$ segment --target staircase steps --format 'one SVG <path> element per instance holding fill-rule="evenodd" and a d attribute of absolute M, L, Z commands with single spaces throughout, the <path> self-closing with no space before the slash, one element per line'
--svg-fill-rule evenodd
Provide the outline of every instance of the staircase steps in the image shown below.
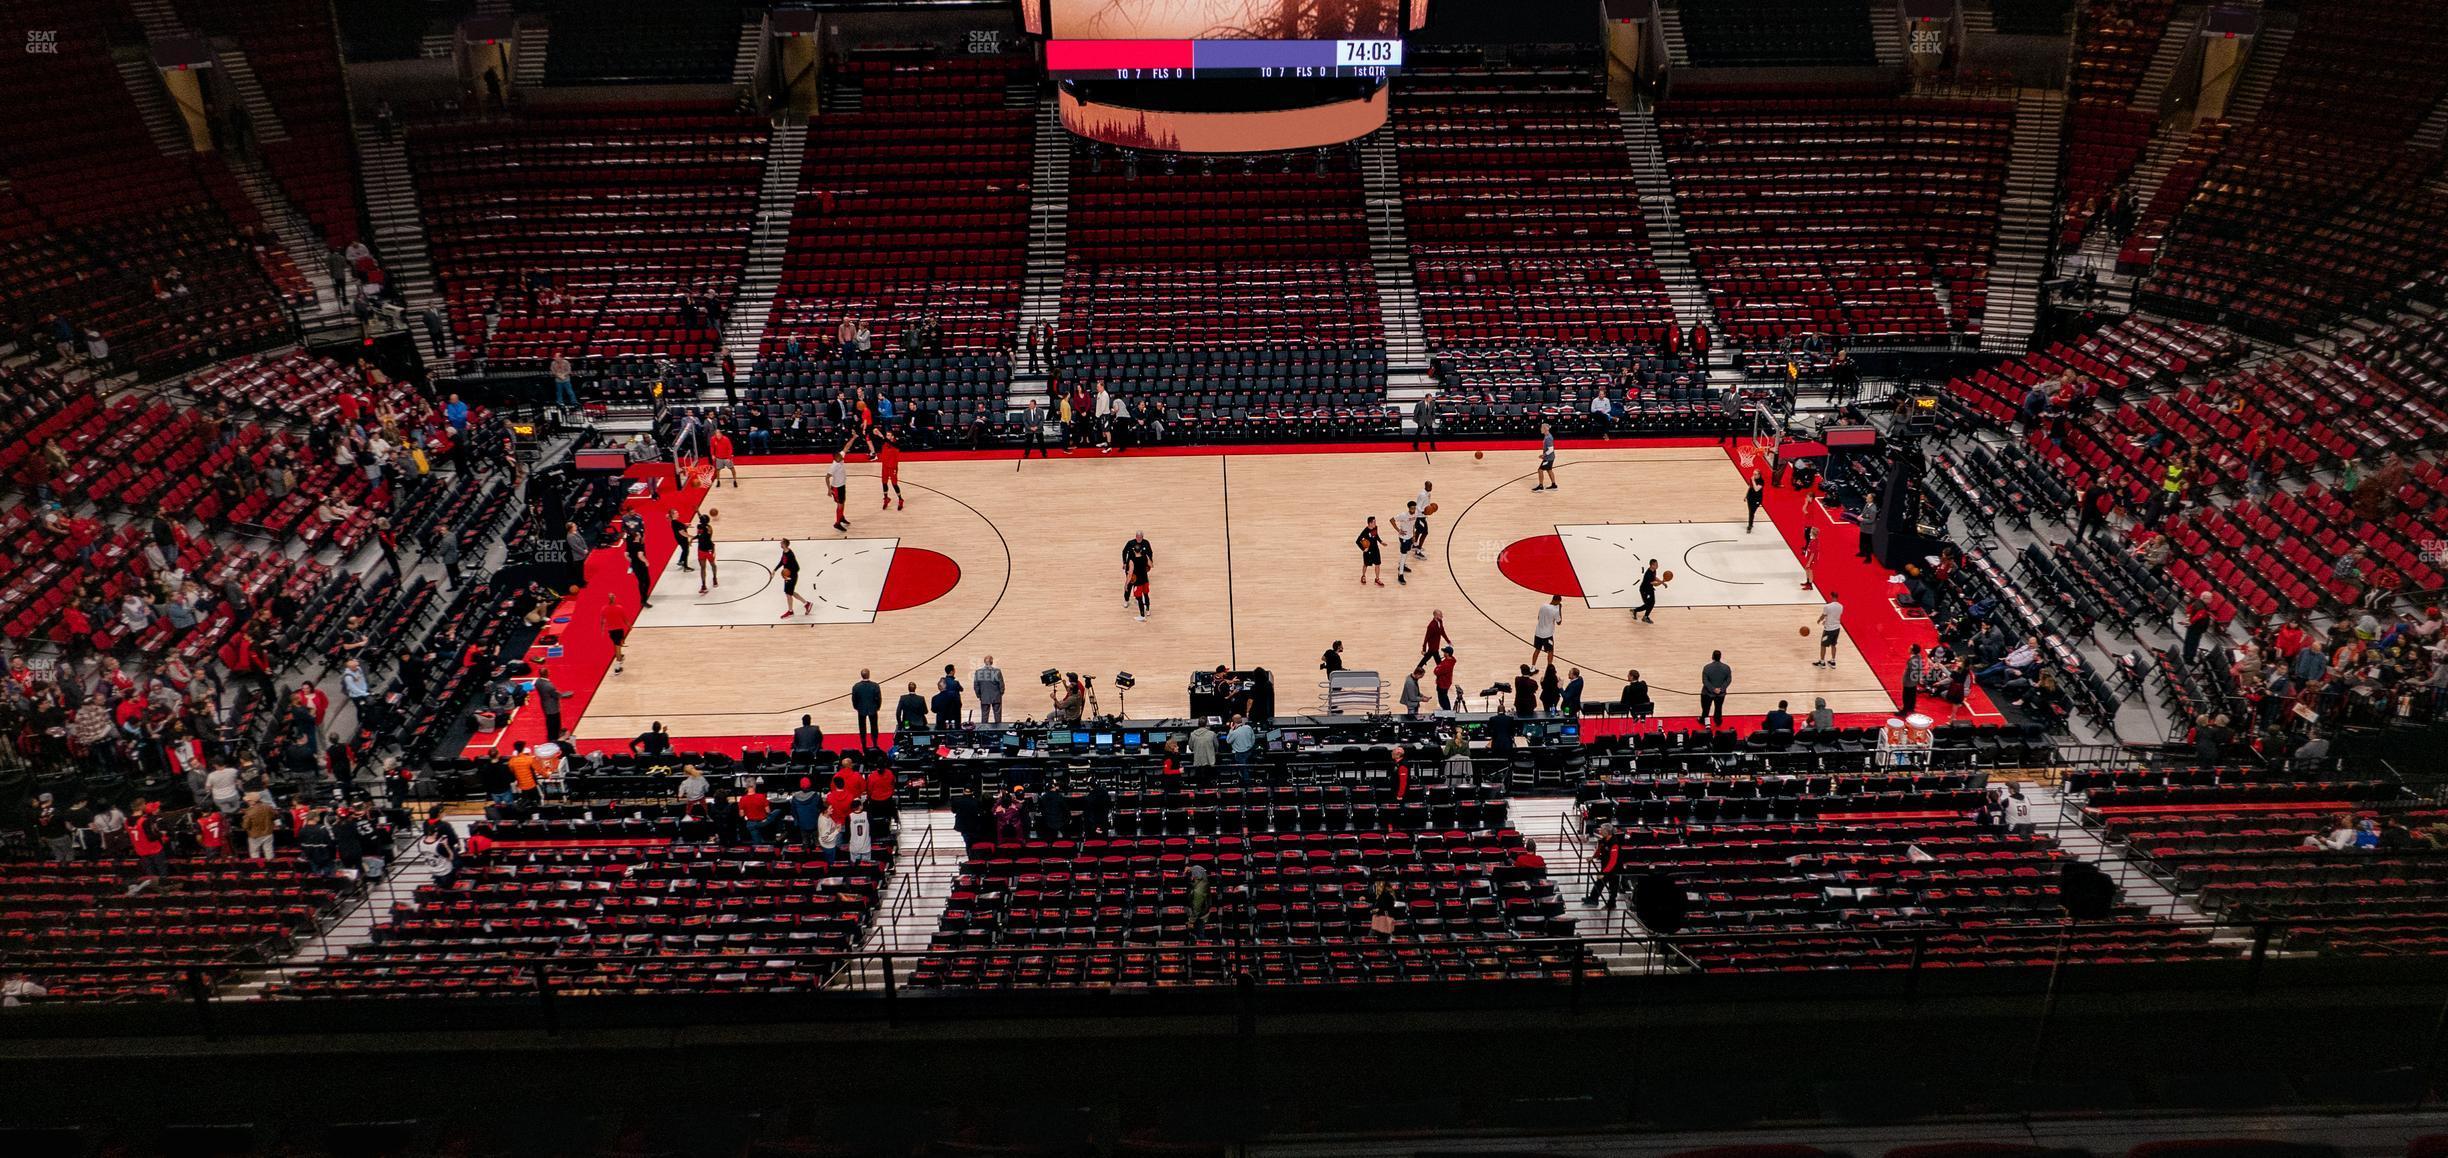
<path fill-rule="evenodd" d="M 539 19 L 527 19 L 518 24 L 515 32 L 512 86 L 516 91 L 543 87 L 546 81 L 550 34 L 550 23 Z"/>
<path fill-rule="evenodd" d="M 2059 819 L 2071 815 L 2060 789 L 2034 782 L 2023 786 L 2040 834 L 2051 836 L 2069 858 L 2093 862 L 2119 886 L 2121 902 L 2147 910 L 2150 914 L 2195 927 L 2212 927 L 2217 923 L 2190 900 L 2174 892 L 2125 854 L 2124 845 L 2107 843 L 2071 819 Z"/>
<path fill-rule="evenodd" d="M 1677 211 L 1654 111 L 1646 107 L 1622 110 L 1619 115 L 1642 208 L 1651 252 L 1667 289 L 1678 326 L 1687 332 L 1693 325 L 1705 325 L 1722 340 L 1726 333 L 1715 317 L 1706 289 L 1699 277 Z"/>
<path fill-rule="evenodd" d="M 115 53 L 115 65 L 129 94 L 137 106 L 148 134 L 162 155 L 175 157 L 191 154 L 193 147 L 185 123 L 174 107 L 157 70 L 143 49 L 123 49 Z"/>
<path fill-rule="evenodd" d="M 1508 816 L 1514 828 L 1537 846 L 1577 931 L 1613 974 L 1626 975 L 1688 971 L 1680 961 L 1654 951 L 1645 931 L 1632 912 L 1628 892 L 1610 904 L 1585 904 L 1595 878 L 1594 845 L 1581 831 L 1582 822 L 1574 801 L 1565 796 L 1516 796 L 1510 800 Z"/>
<path fill-rule="evenodd" d="M 128 7 L 137 20 L 148 42 L 180 39 L 188 35 L 186 27 L 169 0 L 129 0 Z"/>
<path fill-rule="evenodd" d="M 827 115 L 858 112 L 863 110 L 864 88 L 860 83 L 827 72 L 820 83 L 819 96 L 819 111 Z"/>
<path fill-rule="evenodd" d="M 1880 65 L 1901 66 L 1906 63 L 1906 47 L 1897 0 L 1872 0 L 1869 11 L 1875 58 Z M 1967 32 L 1973 30 L 1972 7 L 1968 2 L 1964 8 Z M 1985 5 L 1981 10 L 1982 19 L 1986 20 L 1987 12 Z"/>
<path fill-rule="evenodd" d="M 2409 140 L 2409 144 L 2417 148 L 2439 151 L 2448 147 L 2448 98 L 2443 98 L 2420 125 Z"/>
<path fill-rule="evenodd" d="M 1032 157 L 1031 196 L 1020 323 L 1024 331 L 1048 323 L 1060 324 L 1067 245 L 1068 196 L 1072 151 L 1072 137 L 1061 121 L 1057 101 L 1047 97 L 1039 102 Z M 1027 398 L 1042 397 L 1046 374 L 1016 369 L 1008 401 L 1016 409 L 1024 406 Z"/>
<path fill-rule="evenodd" d="M 1659 33 L 1665 47 L 1669 63 L 1676 67 L 1688 67 L 1691 62 L 1687 41 L 1680 18 L 1679 5 L 1671 0 L 1661 0 L 1658 9 Z"/>
<path fill-rule="evenodd" d="M 755 84 L 767 39 L 764 19 L 761 13 L 743 18 L 735 55 L 733 82 L 735 86 L 747 87 Z"/>
<path fill-rule="evenodd" d="M 753 366 L 781 277 L 810 127 L 804 121 L 792 121 L 776 131 L 770 141 L 743 276 L 727 316 L 721 349 L 745 372 Z"/>
<path fill-rule="evenodd" d="M 2204 10 L 2189 8 L 2173 13 L 2131 100 L 2132 107 L 2153 112 L 2163 109 L 2175 75 L 2198 40 L 2201 26 L 2206 17 Z"/>
<path fill-rule="evenodd" d="M 866 952 L 916 953 L 928 949 L 941 926 L 941 919 L 964 858 L 965 849 L 948 809 L 904 809 L 900 815 L 894 862 L 878 901 L 877 910 L 858 948 Z M 836 982 L 841 988 L 882 989 L 879 963 L 863 962 Z M 900 973 L 896 980 L 906 981 L 910 962 L 897 960 L 891 963 Z"/>
<path fill-rule="evenodd" d="M 1405 228 L 1397 151 L 1389 128 L 1374 131 L 1359 141 L 1365 212 L 1368 223 L 1372 262 L 1379 296 L 1389 372 L 1425 372 L 1428 367 L 1428 353 Z"/>
<path fill-rule="evenodd" d="M 231 171 L 245 195 L 314 290 L 316 313 L 348 315 L 347 284 L 333 285 L 326 255 L 328 248 L 301 211 L 294 206 L 276 180 L 255 158 L 230 151 L 219 155 Z"/>
<path fill-rule="evenodd" d="M 1980 346 L 1987 352 L 2018 353 L 2026 351 L 2041 317 L 2041 283 L 2046 275 L 2053 236 L 2064 136 L 2064 94 L 2054 90 L 2026 89 L 2018 96 L 2006 187 L 2001 209 L 2000 227 L 1989 270 Z"/>
<path fill-rule="evenodd" d="M 451 378 L 457 374 L 448 349 L 436 347 L 421 322 L 414 317 L 430 305 L 441 305 L 403 136 L 395 132 L 388 140 L 371 121 L 356 124 L 361 190 L 373 231 L 371 243 L 412 317 L 408 328 L 432 378 Z"/>
<path fill-rule="evenodd" d="M 305 939 L 289 956 L 266 969 L 243 973 L 215 994 L 214 1001 L 239 1002 L 256 1000 L 275 990 L 286 976 L 346 957 L 352 948 L 372 943 L 376 931 L 390 922 L 394 913 L 413 904 L 416 891 L 435 880 L 436 865 L 422 853 L 416 840 L 410 839 L 395 847 L 384 880 L 368 884 L 363 895 L 317 933 Z"/>
<path fill-rule="evenodd" d="M 2239 126 L 2250 124 L 2256 119 L 2272 88 L 2277 75 L 2291 46 L 2295 31 L 2294 16 L 2265 10 L 2263 14 L 2264 26 L 2251 45 L 2249 57 L 2227 104 L 2223 119 Z"/>
<path fill-rule="evenodd" d="M 447 59 L 456 55 L 457 40 L 455 27 L 427 32 L 420 41 L 419 59 Z"/>
<path fill-rule="evenodd" d="M 262 87 L 260 81 L 243 51 L 234 43 L 216 44 L 214 48 L 216 59 L 249 118 L 256 139 L 261 142 L 274 143 L 287 141 L 289 136 Z"/>

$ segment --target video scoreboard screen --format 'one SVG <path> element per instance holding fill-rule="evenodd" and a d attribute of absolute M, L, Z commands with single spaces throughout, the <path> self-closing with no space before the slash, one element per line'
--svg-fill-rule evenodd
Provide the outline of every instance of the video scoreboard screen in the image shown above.
<path fill-rule="evenodd" d="M 1399 71 L 1403 60 L 1404 0 L 1046 0 L 1046 71 L 1055 79 L 1163 80 L 1168 79 L 1278 78 L 1308 79 L 1385 77 Z M 1411 0 L 1411 8 L 1424 11 L 1426 4 Z"/>
<path fill-rule="evenodd" d="M 1385 77 L 1400 69 L 1403 45 L 1400 40 L 1261 40 L 1127 40 L 1105 41 L 1053 40 L 1046 45 L 1047 72 L 1056 79 L 1100 79 L 1145 80 L 1212 78 L 1298 78 Z"/>

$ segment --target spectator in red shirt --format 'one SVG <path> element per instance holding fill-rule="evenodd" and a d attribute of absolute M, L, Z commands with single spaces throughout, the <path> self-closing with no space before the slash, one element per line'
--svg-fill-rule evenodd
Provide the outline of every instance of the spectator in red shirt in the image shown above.
<path fill-rule="evenodd" d="M 865 775 L 846 756 L 839 764 L 830 786 L 835 790 L 845 789 L 854 797 L 866 796 Z"/>
<path fill-rule="evenodd" d="M 889 767 L 876 769 L 865 776 L 865 784 L 869 815 L 873 822 L 883 833 L 890 834 L 897 829 L 897 802 L 894 798 L 895 776 Z"/>
<path fill-rule="evenodd" d="M 1453 707 L 1452 695 L 1457 665 L 1457 658 L 1452 646 L 1446 646 L 1432 668 L 1440 710 L 1449 710 Z"/>
<path fill-rule="evenodd" d="M 1431 661 L 1438 655 L 1441 647 L 1451 641 L 1443 622 L 1441 610 L 1432 610 L 1432 616 L 1425 631 L 1421 656 L 1423 662 Z"/>
<path fill-rule="evenodd" d="M 768 844 L 768 827 L 772 815 L 771 802 L 760 781 L 752 780 L 748 790 L 741 797 L 738 803 L 738 811 L 741 822 L 751 844 Z"/>
<path fill-rule="evenodd" d="M 2295 656 L 2303 650 L 2307 643 L 2307 635 L 2299 623 L 2289 621 L 2276 632 L 2272 644 L 2273 648 L 2280 657 L 2291 662 Z"/>
<path fill-rule="evenodd" d="M 160 816 L 160 805 L 157 800 L 145 804 L 141 812 L 127 826 L 132 848 L 144 876 L 156 878 L 167 875 L 166 843 Z"/>
<path fill-rule="evenodd" d="M 713 467 L 709 480 L 711 486 L 719 487 L 723 472 L 729 471 L 735 489 L 740 486 L 735 464 L 733 443 L 723 431 L 715 429 L 708 441 L 709 454 Z"/>
<path fill-rule="evenodd" d="M 199 809 L 196 821 L 197 838 L 204 857 L 210 860 L 226 859 L 229 854 L 229 831 L 227 818 L 217 810 Z"/>

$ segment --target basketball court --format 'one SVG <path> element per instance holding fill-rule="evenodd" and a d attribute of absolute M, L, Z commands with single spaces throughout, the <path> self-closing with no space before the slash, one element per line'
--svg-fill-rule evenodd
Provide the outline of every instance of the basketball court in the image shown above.
<path fill-rule="evenodd" d="M 1431 612 L 1441 609 L 1460 661 L 1457 682 L 1475 711 L 1528 660 L 1537 610 L 1552 594 L 1565 596 L 1558 667 L 1579 666 L 1591 701 L 1614 699 L 1628 670 L 1641 669 L 1662 717 L 1695 715 L 1700 666 L 1718 649 L 1735 672 L 1728 713 L 1754 716 L 1787 699 L 1801 713 L 1819 696 L 1840 713 L 1890 711 L 1892 671 L 1882 680 L 1855 637 L 1893 621 L 1892 608 L 1850 608 L 1835 668 L 1814 667 L 1821 600 L 1789 544 L 1800 534 L 1764 514 L 1746 531 L 1743 474 L 1725 446 L 1699 441 L 1564 449 L 1557 491 L 1534 492 L 1535 449 L 1419 452 L 1357 448 L 1137 453 L 1122 457 L 909 456 L 903 468 L 906 509 L 881 511 L 875 464 L 852 464 L 848 533 L 833 532 L 820 459 L 743 460 L 740 480 L 701 497 L 717 517 L 719 584 L 698 595 L 698 576 L 669 563 L 629 638 L 626 671 L 603 676 L 574 729 L 579 739 L 624 740 L 657 719 L 683 737 L 782 737 L 807 713 L 832 732 L 853 728 L 847 693 L 863 667 L 885 688 L 886 713 L 910 683 L 928 697 L 947 662 L 963 681 L 990 654 L 1007 675 L 1006 720 L 1041 714 L 1049 701 L 1037 674 L 1048 667 L 1097 677 L 1098 708 L 1145 718 L 1187 714 L 1189 674 L 1218 665 L 1272 670 L 1280 713 L 1319 711 L 1322 651 L 1341 639 L 1346 667 L 1383 673 L 1387 710 L 1415 661 Z M 1400 583 L 1391 521 L 1427 482 L 1435 485 L 1427 553 Z M 1121 546 L 1137 530 L 1155 546 L 1152 614 L 1142 622 L 1124 599 Z M 1372 514 L 1385 536 L 1384 586 L 1362 582 L 1355 537 Z M 1638 576 L 1649 558 L 1676 577 L 1660 590 L 1654 624 L 1635 621 Z M 789 617 L 775 566 L 787 538 L 802 564 L 799 592 L 815 605 Z M 1826 518 L 1780 491 L 1781 519 Z M 1112 683 L 1119 671 L 1137 677 L 1126 702 Z"/>

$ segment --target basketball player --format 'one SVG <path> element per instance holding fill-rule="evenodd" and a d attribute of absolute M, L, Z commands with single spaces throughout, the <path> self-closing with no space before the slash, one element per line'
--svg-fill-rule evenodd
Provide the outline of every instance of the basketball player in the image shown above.
<path fill-rule="evenodd" d="M 1800 584 L 1800 589 L 1807 590 L 1812 587 L 1811 569 L 1815 564 L 1817 548 L 1818 532 L 1815 526 L 1805 523 L 1800 552 L 1800 557 L 1804 571 L 1804 577 Z"/>
<path fill-rule="evenodd" d="M 1631 613 L 1642 622 L 1653 622 L 1652 614 L 1655 606 L 1659 569 L 1657 559 L 1649 560 L 1640 579 L 1638 590 L 1642 601 Z"/>
<path fill-rule="evenodd" d="M 780 618 L 787 619 L 793 617 L 796 610 L 802 607 L 809 613 L 813 612 L 813 603 L 797 595 L 796 586 L 802 569 L 789 540 L 785 539 L 780 542 L 780 557 L 775 572 L 782 578 L 786 609 Z"/>
<path fill-rule="evenodd" d="M 833 523 L 833 530 L 846 532 L 850 525 L 846 517 L 846 487 L 847 475 L 845 457 L 847 446 L 841 451 L 837 451 L 827 472 L 828 485 L 836 507 L 836 517 Z"/>
<path fill-rule="evenodd" d="M 1391 518 L 1398 540 L 1398 584 L 1407 584 L 1407 574 L 1410 560 L 1415 549 L 1417 530 L 1420 520 L 1417 501 L 1407 503 L 1406 511 Z"/>
<path fill-rule="evenodd" d="M 1764 477 L 1754 474 L 1747 484 L 1745 502 L 1747 510 L 1746 523 L 1746 535 L 1753 532 L 1758 514 L 1763 504 L 1766 486 Z"/>
<path fill-rule="evenodd" d="M 881 486 L 884 509 L 895 509 L 896 504 L 905 509 L 899 478 L 901 451 L 895 435 L 889 429 L 878 433 L 878 455 L 881 466 Z"/>
<path fill-rule="evenodd" d="M 1413 546 L 1415 557 L 1425 560 L 1425 546 L 1429 528 L 1428 520 L 1431 507 L 1435 505 L 1433 498 L 1433 481 L 1423 481 L 1422 487 L 1413 500 L 1419 513 L 1419 518 L 1414 527 Z"/>
<path fill-rule="evenodd" d="M 709 476 L 709 488 L 719 487 L 723 473 L 729 471 L 734 489 L 740 486 L 735 466 L 733 445 L 729 437 L 717 427 L 712 433 L 709 440 L 709 455 L 713 461 L 713 469 Z"/>
<path fill-rule="evenodd" d="M 719 514 L 718 510 L 709 509 L 698 514 L 695 525 L 695 536 L 701 585 L 700 590 L 701 596 L 707 593 L 708 585 L 719 587 L 716 561 L 713 522 Z"/>
<path fill-rule="evenodd" d="M 615 593 L 608 593 L 606 603 L 601 613 L 600 621 L 606 629 L 607 637 L 614 651 L 614 660 L 611 670 L 615 675 L 622 671 L 625 657 L 624 645 L 626 636 L 635 618 L 623 608 Z"/>
<path fill-rule="evenodd" d="M 1551 665 L 1555 659 L 1554 636 L 1563 614 L 1563 599 L 1561 595 L 1553 595 L 1548 603 L 1539 608 L 1534 633 L 1531 663 L 1537 665 L 1541 652 L 1545 654 Z"/>
<path fill-rule="evenodd" d="M 1145 620 L 1148 608 L 1147 586 L 1153 563 L 1153 546 L 1145 539 L 1144 532 L 1139 532 L 1122 547 L 1121 557 L 1125 582 L 1123 594 L 1126 608 L 1136 603 L 1139 610 L 1139 620 Z"/>
<path fill-rule="evenodd" d="M 1841 624 L 1844 607 L 1841 600 L 1831 599 L 1823 607 L 1819 622 L 1822 628 L 1819 649 L 1819 657 L 1812 666 L 1832 668 L 1836 666 L 1836 649 L 1842 633 Z"/>
<path fill-rule="evenodd" d="M 872 456 L 875 452 L 874 438 L 875 428 L 875 412 L 868 399 L 866 389 L 862 386 L 855 391 L 854 416 L 857 430 L 845 443 L 844 450 L 854 443 L 864 443 L 868 454 Z"/>
<path fill-rule="evenodd" d="M 1360 549 L 1362 561 L 1360 581 L 1364 586 L 1371 581 L 1371 571 L 1376 572 L 1375 585 L 1383 587 L 1381 551 L 1382 539 L 1375 516 L 1368 516 L 1364 527 L 1355 538 L 1355 546 Z"/>
<path fill-rule="evenodd" d="M 1541 422 L 1540 429 L 1542 442 L 1538 472 L 1538 484 L 1534 486 L 1533 491 L 1560 489 L 1554 473 L 1556 446 L 1551 424 Z"/>

